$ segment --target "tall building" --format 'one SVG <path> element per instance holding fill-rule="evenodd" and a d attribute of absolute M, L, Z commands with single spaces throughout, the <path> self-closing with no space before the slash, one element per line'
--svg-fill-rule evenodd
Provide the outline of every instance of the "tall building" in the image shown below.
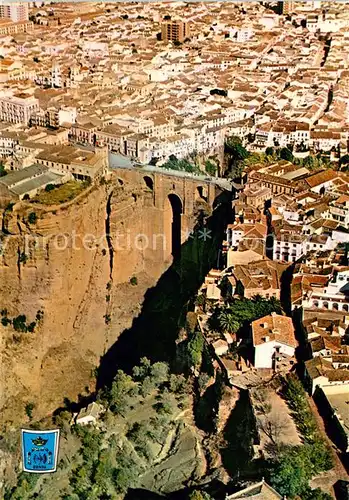
<path fill-rule="evenodd" d="M 31 116 L 36 113 L 40 109 L 39 105 L 39 101 L 33 96 L 23 93 L 18 94 L 14 94 L 13 96 L 4 96 L 0 98 L 0 120 L 11 123 L 19 123 L 28 124 Z"/>
<path fill-rule="evenodd" d="M 295 0 L 282 0 L 284 1 L 279 1 L 278 4 L 279 13 L 285 15 L 292 14 L 295 8 Z"/>
<path fill-rule="evenodd" d="M 190 28 L 189 23 L 177 20 L 171 20 L 167 21 L 164 21 L 161 26 L 161 33 L 163 41 L 182 42 L 190 36 Z"/>
<path fill-rule="evenodd" d="M 0 4 L 0 18 L 10 18 L 14 22 L 27 21 L 29 18 L 29 11 L 27 2 L 15 2 L 11 3 L 4 3 Z"/>

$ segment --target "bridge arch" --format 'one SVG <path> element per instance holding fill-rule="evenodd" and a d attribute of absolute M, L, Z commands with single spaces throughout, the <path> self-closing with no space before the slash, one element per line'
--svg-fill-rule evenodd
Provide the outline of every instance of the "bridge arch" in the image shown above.
<path fill-rule="evenodd" d="M 208 201 L 208 193 L 209 195 L 208 185 L 200 185 L 199 187 L 198 185 L 195 191 L 195 200 L 197 201 L 202 200 L 206 202 Z"/>
<path fill-rule="evenodd" d="M 154 190 L 154 179 L 152 177 L 148 176 L 144 176 L 143 179 L 146 186 L 148 188 L 152 191 Z"/>
<path fill-rule="evenodd" d="M 182 227 L 183 203 L 179 195 L 173 192 L 168 194 L 165 201 L 164 234 L 165 234 L 167 251 L 171 254 L 174 259 L 179 258 L 181 253 L 182 233 Z"/>

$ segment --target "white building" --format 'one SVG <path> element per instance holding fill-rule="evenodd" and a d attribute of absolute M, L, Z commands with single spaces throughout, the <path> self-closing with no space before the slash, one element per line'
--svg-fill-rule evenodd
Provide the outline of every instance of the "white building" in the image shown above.
<path fill-rule="evenodd" d="M 95 425 L 100 415 L 104 410 L 103 406 L 95 402 L 89 404 L 86 408 L 82 409 L 76 417 L 75 422 L 79 425 Z"/>
<path fill-rule="evenodd" d="M 34 97 L 27 94 L 22 93 L 20 94 L 15 94 L 12 96 L 8 96 L 0 97 L 0 120 L 3 121 L 13 123 L 19 123 L 28 124 L 30 119 L 32 115 L 39 111 L 39 100 Z"/>
<path fill-rule="evenodd" d="M 29 11 L 28 6 L 29 6 L 28 2 L 10 2 L 6 3 L 2 3 L 0 6 L 0 18 L 10 18 L 13 22 L 28 21 L 29 17 Z"/>
<path fill-rule="evenodd" d="M 267 368 L 277 370 L 279 364 L 294 357 L 297 344 L 292 319 L 288 317 L 279 315 L 273 313 L 257 320 L 251 323 L 252 333 L 252 339 L 254 350 L 254 366 L 257 368 Z"/>
<path fill-rule="evenodd" d="M 311 394 L 314 394 L 317 388 L 327 389 L 336 388 L 335 391 L 340 390 L 340 386 L 349 386 L 349 369 L 335 369 L 331 362 L 319 356 L 305 362 L 305 378 L 308 387 Z"/>
<path fill-rule="evenodd" d="M 346 268 L 333 274 L 324 285 L 313 286 L 302 299 L 302 306 L 305 308 L 326 309 L 330 310 L 348 312 L 349 310 L 349 268 Z"/>
<path fill-rule="evenodd" d="M 305 243 L 306 237 L 300 234 L 284 233 L 279 233 L 276 235 L 274 235 L 273 254 L 273 260 L 279 260 L 287 262 L 294 262 L 304 255 L 305 251 Z"/>

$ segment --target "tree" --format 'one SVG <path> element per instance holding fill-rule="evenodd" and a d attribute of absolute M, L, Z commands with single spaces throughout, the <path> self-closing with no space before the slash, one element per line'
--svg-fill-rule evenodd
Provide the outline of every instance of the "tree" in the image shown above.
<path fill-rule="evenodd" d="M 25 407 L 25 411 L 29 419 L 32 420 L 33 416 L 33 411 L 35 407 L 36 406 L 34 402 L 28 402 Z"/>
<path fill-rule="evenodd" d="M 261 297 L 255 297 L 251 299 L 242 298 L 241 300 L 233 299 L 228 306 L 216 308 L 209 320 L 210 326 L 213 330 L 221 328 L 220 316 L 224 314 L 231 317 L 230 321 L 234 321 L 238 323 L 239 329 L 244 326 L 257 319 L 270 314 L 275 311 L 278 314 L 282 314 L 281 302 L 276 299 L 268 300 Z M 225 324 L 221 326 L 229 326 Z"/>
<path fill-rule="evenodd" d="M 228 162 L 228 167 L 230 171 L 232 178 L 241 178 L 244 168 L 244 160 L 248 159 L 249 153 L 244 147 L 240 138 L 235 136 L 228 138 L 225 144 L 225 152 L 227 156 Z"/>
<path fill-rule="evenodd" d="M 210 376 L 206 373 L 201 373 L 198 378 L 198 387 L 201 394 L 205 389 L 210 379 Z"/>
<path fill-rule="evenodd" d="M 311 169 L 315 167 L 316 165 L 316 159 L 311 155 L 310 155 L 303 159 L 303 166 Z"/>
<path fill-rule="evenodd" d="M 130 439 L 135 445 L 135 449 L 147 459 L 153 459 L 153 454 L 151 448 L 149 445 L 151 440 L 151 428 L 147 422 L 136 422 L 127 434 L 128 439 Z"/>
<path fill-rule="evenodd" d="M 204 345 L 204 339 L 200 331 L 196 331 L 189 340 L 188 345 L 188 350 L 189 366 L 193 367 L 197 367 L 201 364 Z"/>
<path fill-rule="evenodd" d="M 45 188 L 45 191 L 48 192 L 49 192 L 55 189 L 55 185 L 51 184 L 47 184 Z"/>
<path fill-rule="evenodd" d="M 182 375 L 171 374 L 169 378 L 169 387 L 170 391 L 174 393 L 181 394 L 185 393 L 188 389 L 188 383 L 186 378 Z"/>
<path fill-rule="evenodd" d="M 249 155 L 248 151 L 244 147 L 240 138 L 235 136 L 232 137 L 227 139 L 225 146 L 226 151 L 233 163 L 237 163 L 246 159 Z"/>
<path fill-rule="evenodd" d="M 216 172 L 216 165 L 208 160 L 206 160 L 205 165 L 205 169 L 206 171 L 209 175 L 214 176 Z"/>
<path fill-rule="evenodd" d="M 90 490 L 92 486 L 91 475 L 91 469 L 84 464 L 77 466 L 72 472 L 69 481 L 74 493 L 78 495 L 79 498 L 87 499 Z"/>
<path fill-rule="evenodd" d="M 142 382 L 140 389 L 140 391 L 143 397 L 145 397 L 152 393 L 154 390 L 156 386 L 154 381 L 150 376 L 146 376 Z"/>
<path fill-rule="evenodd" d="M 317 488 L 313 490 L 309 488 L 309 489 L 303 492 L 302 495 L 302 500 L 331 500 L 332 496 L 324 492 L 319 488 Z"/>
<path fill-rule="evenodd" d="M 186 329 L 189 334 L 194 332 L 196 329 L 198 322 L 197 314 L 193 311 L 188 311 L 187 315 L 186 316 Z"/>
<path fill-rule="evenodd" d="M 310 472 L 311 468 L 309 463 L 305 463 L 301 453 L 299 453 L 301 446 L 299 447 L 288 447 L 281 456 L 274 470 L 271 475 L 271 485 L 282 495 L 284 495 L 288 498 L 293 498 L 303 493 L 308 487 L 308 483 L 311 477 Z"/>
<path fill-rule="evenodd" d="M 283 147 L 279 152 L 279 158 L 287 161 L 292 162 L 294 158 L 292 152 L 287 147 Z"/>
<path fill-rule="evenodd" d="M 122 414 L 126 411 L 130 404 L 131 394 L 131 390 L 135 388 L 135 383 L 130 376 L 125 374 L 122 370 L 118 370 L 117 374 L 114 379 L 112 386 L 107 396 L 109 402 L 110 408 L 113 413 L 117 413 Z"/>
<path fill-rule="evenodd" d="M 19 332 L 25 332 L 27 331 L 26 320 L 26 316 L 24 315 L 20 315 L 15 318 L 14 318 L 12 322 L 13 326 L 14 329 Z"/>
<path fill-rule="evenodd" d="M 173 412 L 174 407 L 174 403 L 172 399 L 168 395 L 164 394 L 161 401 L 152 406 L 154 407 L 154 408 L 159 414 L 164 415 L 171 415 Z"/>
<path fill-rule="evenodd" d="M 1 161 L 0 163 L 0 177 L 3 177 L 7 175 L 7 172 L 6 172 L 4 164 Z"/>
<path fill-rule="evenodd" d="M 2 317 L 1 320 L 1 324 L 6 327 L 7 326 L 10 324 L 11 324 L 11 320 L 10 319 L 6 317 Z"/>
<path fill-rule="evenodd" d="M 142 357 L 140 361 L 140 365 L 138 366 L 133 367 L 133 371 L 132 371 L 134 379 L 139 381 L 143 381 L 148 374 L 149 376 L 151 365 L 151 363 L 149 359 L 145 357 Z"/>
<path fill-rule="evenodd" d="M 269 156 L 273 156 L 274 152 L 274 148 L 272 147 L 267 147 L 265 153 L 266 151 L 266 155 Z"/>
<path fill-rule="evenodd" d="M 135 467 L 133 463 L 131 467 L 117 467 L 113 475 L 114 483 L 117 491 L 121 493 L 126 493 L 129 488 L 135 484 L 138 479 L 138 473 Z"/>
<path fill-rule="evenodd" d="M 37 214 L 35 212 L 31 212 L 28 217 L 28 222 L 31 224 L 35 224 L 37 221 Z"/>
<path fill-rule="evenodd" d="M 167 363 L 163 362 L 156 362 L 151 366 L 151 370 L 150 371 L 152 379 L 156 385 L 159 385 L 163 383 L 168 381 L 169 375 L 169 367 Z"/>
<path fill-rule="evenodd" d="M 219 323 L 222 330 L 222 331 L 232 333 L 236 333 L 239 328 L 239 322 L 234 319 L 234 315 L 229 313 L 229 312 L 223 310 L 220 314 L 219 317 Z"/>
<path fill-rule="evenodd" d="M 281 416 L 277 413 L 274 412 L 264 416 L 266 417 L 262 421 L 261 419 L 260 428 L 272 442 L 273 444 L 277 445 L 280 443 L 280 439 L 283 435 L 287 434 L 288 426 L 288 422 Z M 270 409 L 270 407 L 267 408 Z"/>

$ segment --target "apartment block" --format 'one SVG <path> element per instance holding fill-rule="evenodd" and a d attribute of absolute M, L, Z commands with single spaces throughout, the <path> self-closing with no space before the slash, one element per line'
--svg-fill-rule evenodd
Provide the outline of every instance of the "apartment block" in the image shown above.
<path fill-rule="evenodd" d="M 0 5 L 0 18 L 10 18 L 13 22 L 28 21 L 29 15 L 28 2 L 13 2 L 9 3 L 4 3 Z"/>
<path fill-rule="evenodd" d="M 190 36 L 190 28 L 189 23 L 177 20 L 164 21 L 161 26 L 161 30 L 162 40 L 167 41 L 178 42 L 182 42 Z"/>
<path fill-rule="evenodd" d="M 32 96 L 23 93 L 19 93 L 12 96 L 0 97 L 0 120 L 3 121 L 13 123 L 20 123 L 29 124 L 30 119 L 32 115 L 36 113 L 39 109 L 39 100 Z"/>

